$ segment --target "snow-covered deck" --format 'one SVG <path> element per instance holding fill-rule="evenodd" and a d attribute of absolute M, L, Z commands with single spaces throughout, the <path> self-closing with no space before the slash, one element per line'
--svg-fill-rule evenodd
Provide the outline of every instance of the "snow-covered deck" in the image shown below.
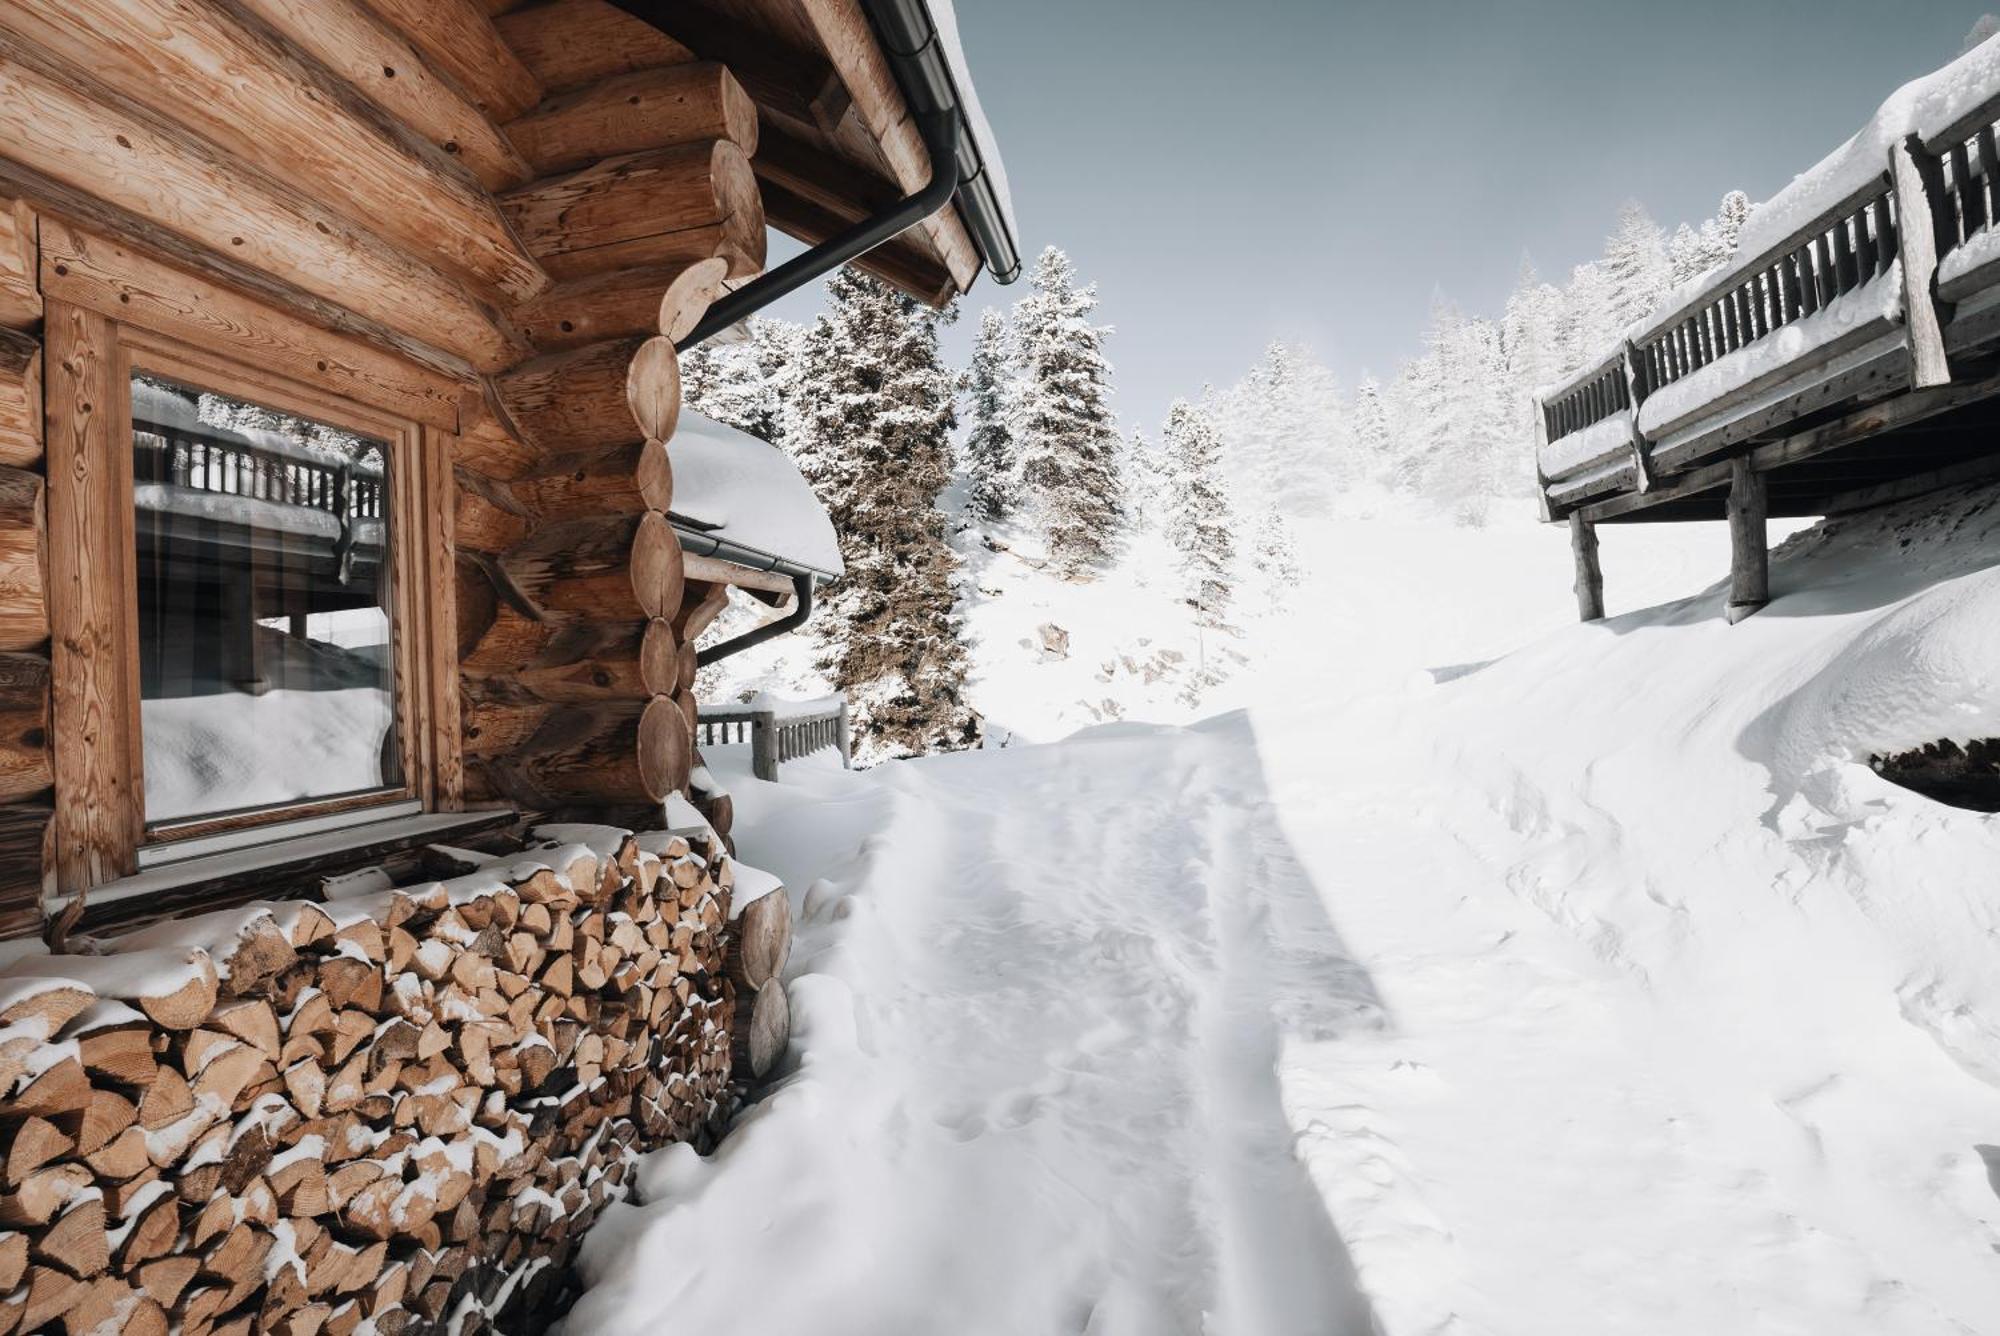
<path fill-rule="evenodd" d="M 1897 91 L 1851 139 L 1750 214 L 1734 258 L 1685 284 L 1575 375 L 1539 394 L 1542 435 L 1537 462 L 1550 518 L 1576 514 L 1586 521 L 1721 517 L 1734 457 L 1746 455 L 1767 486 L 1770 515 L 1832 514 L 1904 495 L 1927 480 L 1958 481 L 2000 470 L 2000 443 L 1987 402 L 2000 392 L 1981 360 L 2000 347 L 2000 46 L 1998 38 Z"/>

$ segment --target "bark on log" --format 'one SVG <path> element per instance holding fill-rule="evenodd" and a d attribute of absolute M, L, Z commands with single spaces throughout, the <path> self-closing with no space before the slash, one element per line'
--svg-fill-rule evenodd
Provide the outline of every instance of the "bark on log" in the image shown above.
<path fill-rule="evenodd" d="M 711 140 L 729 140 L 753 158 L 758 148 L 757 107 L 725 67 L 710 61 L 639 71 L 552 98 L 506 127 L 507 136 L 539 177 L 587 166 L 604 158 Z"/>
<path fill-rule="evenodd" d="M 542 614 L 556 613 L 619 622 L 641 621 L 665 615 L 679 606 L 684 578 L 680 544 L 662 515 L 649 511 L 644 515 L 593 517 L 544 526 L 503 558 L 500 565 L 521 595 Z"/>
<path fill-rule="evenodd" d="M 447 76 L 496 123 L 503 123 L 520 115 L 540 101 L 542 89 L 479 5 L 470 0 L 367 0 L 373 9 L 416 48 L 433 68 Z"/>
<path fill-rule="evenodd" d="M 395 118 L 461 162 L 488 191 L 499 192 L 530 181 L 532 171 L 500 130 L 451 82 L 432 71 L 412 45 L 356 0 L 240 0 L 244 5 Z"/>
<path fill-rule="evenodd" d="M 788 999 L 782 983 L 758 990 L 752 1002 L 739 995 L 731 1030 L 733 1075 L 740 1080 L 757 1081 L 768 1075 L 789 1044 L 790 1018 Z"/>
<path fill-rule="evenodd" d="M 558 285 L 540 297 L 513 309 L 511 317 L 517 330 L 534 348 L 546 352 L 659 332 L 678 340 L 705 314 L 728 272 L 727 261 L 714 256 L 690 262 L 625 270 L 610 270 Z"/>
<path fill-rule="evenodd" d="M 511 479 L 523 476 L 540 466 L 544 457 L 542 453 L 521 440 L 502 419 L 497 388 L 489 381 L 482 385 L 482 395 L 462 409 L 458 434 L 453 444 L 453 462 L 491 479 Z"/>
<path fill-rule="evenodd" d="M 442 272 L 383 242 L 298 192 L 137 105 L 74 67 L 31 50 L 16 38 L 0 35 L 0 141 L 7 143 L 6 157 L 55 182 L 159 225 L 212 251 L 459 357 L 481 370 L 496 370 L 519 361 L 520 347 L 491 313 Z"/>
<path fill-rule="evenodd" d="M 27 468 L 38 464 L 43 457 L 42 356 L 39 340 L 0 327 L 0 465 Z"/>
<path fill-rule="evenodd" d="M 618 340 L 535 358 L 493 382 L 497 399 L 521 440 L 548 457 L 639 441 L 649 434 L 634 416 L 627 386 L 644 340 Z M 670 401 L 678 409 L 679 382 L 676 366 L 655 359 L 640 373 L 647 378 L 644 391 L 656 401 Z"/>
<path fill-rule="evenodd" d="M 556 94 L 637 70 L 694 60 L 693 54 L 677 41 L 606 0 L 551 0 L 495 19 L 495 27 L 547 93 Z"/>
<path fill-rule="evenodd" d="M 297 193 L 332 204 L 347 216 L 462 277 L 518 302 L 546 288 L 548 278 L 513 235 L 490 194 L 449 161 L 448 156 L 381 112 L 350 85 L 298 55 L 281 33 L 217 0 L 19 0 L 8 9 L 7 26 L 62 61 L 92 74 L 167 120 L 185 126 L 231 155 L 297 187 Z"/>
<path fill-rule="evenodd" d="M 32 650 L 50 637 L 46 597 L 46 526 L 43 482 L 39 475 L 0 465 L 0 651 Z"/>
<path fill-rule="evenodd" d="M 746 277 L 763 269 L 765 244 L 763 203 L 748 157 L 732 142 L 721 140 L 619 157 L 508 194 L 502 202 L 527 245 L 554 279 L 567 280 L 614 269 L 682 263 L 719 255 L 729 262 L 731 277 Z"/>
<path fill-rule="evenodd" d="M 732 946 L 724 968 L 741 989 L 756 991 L 780 976 L 789 958 L 793 935 L 793 918 L 788 894 L 781 888 L 763 895 L 738 910 Z"/>

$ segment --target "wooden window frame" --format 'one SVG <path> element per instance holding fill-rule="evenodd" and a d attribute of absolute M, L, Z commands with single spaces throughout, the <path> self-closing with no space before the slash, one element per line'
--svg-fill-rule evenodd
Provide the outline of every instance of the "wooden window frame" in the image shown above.
<path fill-rule="evenodd" d="M 461 807 L 452 542 L 452 431 L 444 429 L 439 405 L 455 405 L 455 393 L 435 374 L 158 263 L 114 243 L 69 230 L 67 251 L 44 252 L 45 373 L 56 817 L 54 867 L 57 893 L 69 895 L 138 871 L 142 848 L 152 859 L 180 842 L 236 831 L 282 840 L 288 823 L 371 807 L 455 811 Z M 130 381 L 134 369 L 360 432 L 388 444 L 390 548 L 385 566 L 391 615 L 393 685 L 404 783 L 360 793 L 149 825 L 145 818 Z M 78 265 L 101 263 L 102 273 L 78 274 Z"/>

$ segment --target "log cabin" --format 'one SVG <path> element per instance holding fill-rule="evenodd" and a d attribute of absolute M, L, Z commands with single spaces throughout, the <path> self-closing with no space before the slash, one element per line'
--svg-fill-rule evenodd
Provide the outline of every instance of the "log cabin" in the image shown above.
<path fill-rule="evenodd" d="M 1865 127 L 1750 214 L 1735 255 L 1669 294 L 1658 309 L 1537 398 L 1537 477 L 1544 517 L 1570 526 L 1580 618 L 1605 615 L 1597 529 L 1604 524 L 1727 519 L 1731 541 L 1731 575 L 1724 616 L 1738 622 L 1769 602 L 1767 518 L 1835 516 L 1989 480 L 2000 475 L 2000 49 L 1991 41 L 1891 95 Z"/>
<path fill-rule="evenodd" d="M 933 305 L 1020 270 L 1001 165 L 943 0 L 0 0 L 0 940 L 0 1051 L 0 1331 L 537 1330 L 560 1304 L 580 1233 L 622 1187 L 634 1150 L 718 1135 L 738 1083 L 765 1073 L 784 1044 L 788 900 L 730 855 L 727 796 L 697 791 L 695 668 L 732 648 L 704 637 L 732 588 L 802 619 L 840 559 L 827 519 L 782 453 L 680 408 L 679 354 L 844 262 Z M 766 272 L 772 228 L 803 248 Z"/>

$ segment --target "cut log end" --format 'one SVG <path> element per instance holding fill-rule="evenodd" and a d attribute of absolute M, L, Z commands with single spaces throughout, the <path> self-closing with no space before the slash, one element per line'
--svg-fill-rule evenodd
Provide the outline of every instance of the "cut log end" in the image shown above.
<path fill-rule="evenodd" d="M 736 1016 L 732 1026 L 732 1049 L 733 1071 L 738 1079 L 761 1080 L 771 1072 L 788 1047 L 791 1022 L 788 999 L 782 983 L 775 983 L 757 991 L 753 1002 L 738 997 Z"/>
<path fill-rule="evenodd" d="M 677 355 L 672 340 L 664 335 L 650 338 L 640 346 L 631 359 L 626 386 L 628 404 L 635 419 L 647 438 L 663 442 L 671 439 L 677 423 L 681 400 L 681 385 Z"/>
<path fill-rule="evenodd" d="M 681 711 L 670 697 L 653 698 L 642 715 L 638 732 L 638 767 L 647 796 L 660 801 L 685 786 L 692 769 L 693 741 Z"/>

